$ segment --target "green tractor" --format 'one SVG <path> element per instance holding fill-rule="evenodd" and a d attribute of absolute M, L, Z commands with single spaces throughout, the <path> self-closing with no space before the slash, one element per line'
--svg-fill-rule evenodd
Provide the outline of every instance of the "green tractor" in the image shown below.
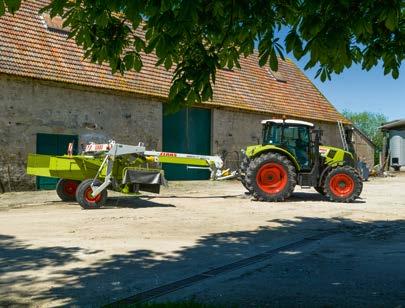
<path fill-rule="evenodd" d="M 308 122 L 293 120 L 264 120 L 263 125 L 263 131 L 262 144 L 250 146 L 243 150 L 243 160 L 241 164 L 240 177 L 242 183 L 252 196 L 259 201 L 282 201 L 290 197 L 297 184 L 303 187 L 314 187 L 320 194 L 324 195 L 330 200 L 336 202 L 352 202 L 360 196 L 363 185 L 361 176 L 355 167 L 355 159 L 352 153 L 339 148 L 328 146 L 320 146 L 320 138 L 323 131 L 314 129 L 314 125 Z"/>

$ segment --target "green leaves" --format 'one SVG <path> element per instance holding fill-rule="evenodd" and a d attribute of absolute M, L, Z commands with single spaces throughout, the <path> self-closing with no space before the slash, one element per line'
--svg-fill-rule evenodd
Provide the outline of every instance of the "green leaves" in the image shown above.
<path fill-rule="evenodd" d="M 294 57 L 300 60 L 304 53 L 303 48 L 303 44 L 301 39 L 296 30 L 297 29 L 291 29 L 285 39 L 286 50 L 288 53 L 293 52 Z"/>
<path fill-rule="evenodd" d="M 278 71 L 278 61 L 276 53 L 274 48 L 272 48 L 270 54 L 270 66 L 271 70 L 276 71 Z"/>
<path fill-rule="evenodd" d="M 380 62 L 384 63 L 384 73 L 398 79 L 399 68 L 405 57 L 405 8 L 402 0 L 381 1 L 377 0 L 360 1 L 354 0 L 339 0 L 335 1 L 317 0 L 262 1 L 256 0 L 237 1 L 233 0 L 168 0 L 160 1 L 138 0 L 115 0 L 105 1 L 83 0 L 52 0 L 42 11 L 48 11 L 52 17 L 58 15 L 64 18 L 64 26 L 71 29 L 70 35 L 84 51 L 85 57 L 96 63 L 108 63 L 113 73 L 133 70 L 140 72 L 143 64 L 142 57 L 145 53 L 154 53 L 157 58 L 155 64 L 173 72 L 172 86 L 168 94 L 169 104 L 175 109 L 212 99 L 216 73 L 220 69 L 240 69 L 240 57 L 251 56 L 258 45 L 258 64 L 262 66 L 269 65 L 272 71 L 277 71 L 280 59 L 284 59 L 284 52 L 291 53 L 298 59 L 307 56 L 309 60 L 304 68 L 319 68 L 316 76 L 324 82 L 355 63 L 360 63 L 366 71 Z M 8 12 L 14 13 L 20 7 L 20 0 L 0 0 L 0 16 Z M 282 43 L 279 37 L 286 36 Z"/>
<path fill-rule="evenodd" d="M 19 9 L 21 4 L 21 0 L 0 0 L 0 17 L 6 13 L 6 9 L 9 13 L 14 14 Z"/>
<path fill-rule="evenodd" d="M 3 0 L 0 0 L 0 16 L 4 15 L 5 13 L 5 4 Z"/>
<path fill-rule="evenodd" d="M 278 56 L 284 60 L 283 48 L 278 42 L 280 38 L 273 38 L 273 34 L 272 31 L 267 33 L 264 37 L 259 43 L 259 65 L 264 66 L 268 61 L 270 67 L 272 71 L 278 71 Z"/>
<path fill-rule="evenodd" d="M 326 81 L 326 79 L 331 80 L 331 75 L 330 70 L 326 67 L 322 67 L 320 68 L 319 68 L 316 74 L 315 78 L 317 78 L 319 75 L 322 82 Z"/>
<path fill-rule="evenodd" d="M 140 54 L 139 54 L 135 52 L 129 52 L 124 56 L 123 61 L 125 65 L 125 70 L 128 71 L 133 69 L 138 72 L 140 72 L 142 68 L 143 65 L 142 60 Z"/>

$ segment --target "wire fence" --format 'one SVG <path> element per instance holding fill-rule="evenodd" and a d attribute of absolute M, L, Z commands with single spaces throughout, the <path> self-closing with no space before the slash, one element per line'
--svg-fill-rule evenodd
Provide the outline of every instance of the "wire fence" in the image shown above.
<path fill-rule="evenodd" d="M 228 168 L 233 171 L 236 170 L 238 170 L 240 168 L 241 160 L 241 153 L 237 151 L 228 152 L 225 150 L 223 151 L 222 151 L 220 155 L 224 163 L 224 167 L 227 168 Z"/>

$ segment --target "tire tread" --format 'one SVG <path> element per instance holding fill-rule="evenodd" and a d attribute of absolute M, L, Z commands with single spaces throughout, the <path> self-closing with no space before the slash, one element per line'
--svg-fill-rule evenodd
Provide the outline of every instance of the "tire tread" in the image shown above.
<path fill-rule="evenodd" d="M 362 191 L 363 187 L 363 183 L 362 178 L 356 169 L 350 166 L 338 166 L 330 171 L 325 178 L 324 185 L 325 196 L 331 201 L 334 202 L 352 203 L 359 197 Z M 329 184 L 330 180 L 333 175 L 340 174 L 338 173 L 343 173 L 351 176 L 355 183 L 355 187 L 352 194 L 348 198 L 344 198 L 334 195 L 330 188 Z"/>
<path fill-rule="evenodd" d="M 297 176 L 295 168 L 289 159 L 282 155 L 278 153 L 270 152 L 271 153 L 266 153 L 259 156 L 254 159 L 252 159 L 247 170 L 246 175 L 246 183 L 248 190 L 252 192 L 254 198 L 259 201 L 278 202 L 284 201 L 286 199 L 291 196 L 297 183 Z M 257 172 L 261 166 L 268 162 L 276 162 L 281 164 L 287 169 L 287 173 L 288 179 L 286 187 L 280 192 L 274 195 L 271 195 L 263 191 L 257 186 L 256 181 L 256 176 Z"/>

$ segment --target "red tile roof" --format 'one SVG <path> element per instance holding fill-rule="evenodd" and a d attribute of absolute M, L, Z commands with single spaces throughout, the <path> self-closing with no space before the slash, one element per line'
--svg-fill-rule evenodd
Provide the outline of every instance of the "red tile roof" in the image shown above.
<path fill-rule="evenodd" d="M 0 73 L 9 74 L 93 87 L 122 91 L 152 96 L 162 100 L 166 100 L 172 75 L 162 67 L 155 67 L 156 58 L 152 55 L 143 56 L 144 66 L 141 73 L 129 72 L 122 76 L 120 74 L 112 75 L 108 65 L 95 65 L 83 59 L 83 51 L 77 46 L 73 40 L 67 40 L 67 35 L 59 31 L 51 31 L 47 29 L 45 19 L 36 12 L 46 4 L 47 0 L 22 1 L 22 7 L 15 16 L 8 14 L 0 18 Z M 253 55 L 245 59 L 241 59 L 241 70 L 220 70 L 217 74 L 217 79 L 214 89 L 214 99 L 206 104 L 212 106 L 220 106 L 264 113 L 283 115 L 290 117 L 334 122 L 338 120 L 347 121 L 326 99 L 291 60 L 280 61 L 278 72 L 287 82 L 277 81 L 269 72 L 268 67 L 259 67 L 257 55 Z"/>

